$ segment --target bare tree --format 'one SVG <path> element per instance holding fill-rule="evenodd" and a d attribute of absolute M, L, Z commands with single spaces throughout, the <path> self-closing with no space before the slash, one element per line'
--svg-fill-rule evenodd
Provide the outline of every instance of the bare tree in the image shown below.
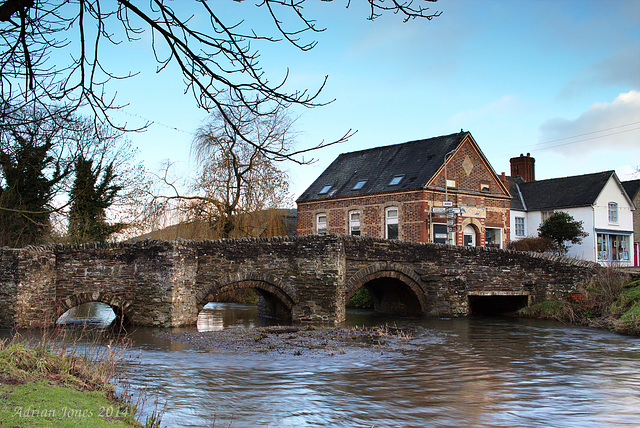
<path fill-rule="evenodd" d="M 199 167 L 197 175 L 187 186 L 187 195 L 179 192 L 180 185 L 174 185 L 168 178 L 167 169 L 161 181 L 172 190 L 173 194 L 154 197 L 156 209 L 148 211 L 161 213 L 178 212 L 177 220 L 194 227 L 198 224 L 205 224 L 205 230 L 199 230 L 200 236 L 189 235 L 188 238 L 223 238 L 243 236 L 261 236 L 268 232 L 264 228 L 274 227 L 276 217 L 282 213 L 276 210 L 291 202 L 288 177 L 285 171 L 279 168 L 279 163 L 264 154 L 270 151 L 287 150 L 292 146 L 295 136 L 292 130 L 293 122 L 281 107 L 274 109 L 272 115 L 256 116 L 243 103 L 226 108 L 224 114 L 214 112 L 206 123 L 197 130 L 192 146 L 192 152 Z M 252 144 L 240 137 L 239 132 L 251 140 Z"/>
<path fill-rule="evenodd" d="M 242 1 L 220 3 L 198 0 L 174 2 L 169 0 L 151 0 L 147 2 L 91 0 L 4 0 L 0 6 L 0 81 L 2 101 L 0 122 L 8 119 L 26 104 L 50 105 L 53 101 L 63 103 L 72 109 L 87 106 L 93 109 L 96 119 L 120 128 L 127 128 L 110 120 L 110 111 L 121 107 L 110 84 L 114 80 L 132 77 L 137 73 L 132 70 L 118 75 L 106 51 L 122 43 L 137 41 L 146 33 L 152 37 L 151 47 L 157 61 L 157 72 L 176 64 L 184 76 L 185 90 L 193 94 L 198 105 L 209 111 L 214 108 L 223 117 L 228 109 L 238 102 L 258 116 L 274 114 L 274 104 L 279 108 L 294 105 L 313 107 L 325 104 L 319 97 L 325 82 L 320 82 L 317 90 L 284 90 L 288 72 L 281 81 L 270 83 L 259 63 L 259 54 L 255 44 L 285 41 L 306 52 L 316 45 L 315 40 L 307 40 L 306 35 L 325 31 L 305 12 L 306 0 L 259 0 L 255 5 L 262 21 L 272 23 L 271 31 L 253 28 L 240 18 L 232 21 L 224 17 L 223 9 L 242 7 Z M 431 13 L 425 5 L 438 0 L 368 0 L 368 19 L 373 20 L 385 13 L 394 13 L 403 17 L 404 21 L 416 18 L 432 19 L 441 13 Z M 349 131 L 338 140 L 299 150 L 266 150 L 265 155 L 277 160 L 287 159 L 302 162 L 300 155 L 314 149 L 346 140 L 353 132 Z M 236 128 L 237 135 L 251 144 L 255 144 Z M 346 8 L 350 7 L 352 1 L 346 0 Z"/>

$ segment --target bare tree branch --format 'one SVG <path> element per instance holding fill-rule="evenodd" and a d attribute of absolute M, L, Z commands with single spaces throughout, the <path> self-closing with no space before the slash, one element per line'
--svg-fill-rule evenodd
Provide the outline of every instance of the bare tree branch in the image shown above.
<path fill-rule="evenodd" d="M 201 0 L 152 0 L 134 2 L 130 0 L 4 0 L 0 5 L 0 87 L 1 93 L 0 124 L 26 105 L 47 106 L 59 101 L 73 109 L 88 107 L 94 112 L 97 121 L 124 130 L 132 130 L 128 125 L 113 122 L 111 112 L 126 106 L 116 100 L 112 82 L 134 76 L 138 73 L 132 69 L 121 74 L 113 72 L 119 62 L 106 54 L 107 49 L 139 40 L 145 32 L 150 33 L 151 49 L 157 62 L 157 73 L 175 65 L 183 74 L 186 92 L 192 93 L 198 106 L 208 111 L 216 110 L 224 117 L 227 108 L 238 102 L 242 104 L 255 115 L 270 115 L 281 107 L 298 106 L 312 108 L 330 103 L 319 99 L 327 77 L 314 89 L 287 90 L 288 70 L 280 81 L 270 82 L 259 62 L 259 52 L 251 43 L 277 43 L 283 41 L 305 51 L 313 49 L 318 42 L 306 37 L 324 31 L 304 10 L 307 0 L 262 0 L 253 6 L 263 21 L 272 23 L 272 31 L 261 27 L 259 32 L 242 20 L 229 21 L 224 9 L 253 7 L 241 1 L 220 3 Z M 369 8 L 368 19 L 374 20 L 385 13 L 399 14 L 404 21 L 420 18 L 430 20 L 438 16 L 440 12 L 431 13 L 426 5 L 436 0 L 367 0 Z M 266 152 L 272 160 L 292 160 L 299 163 L 302 154 L 346 140 L 353 134 L 349 131 L 336 141 L 296 150 Z M 257 144 L 239 132 L 239 138 L 257 148 Z"/>

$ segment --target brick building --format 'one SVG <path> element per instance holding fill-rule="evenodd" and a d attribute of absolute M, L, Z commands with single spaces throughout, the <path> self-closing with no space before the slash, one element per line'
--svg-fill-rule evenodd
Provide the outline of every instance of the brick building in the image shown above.
<path fill-rule="evenodd" d="M 509 239 L 509 209 L 510 195 L 502 180 L 498 177 L 470 133 L 462 131 L 460 133 L 348 153 L 341 154 L 298 199 L 298 235 L 337 233 L 420 242 L 450 243 L 457 245 L 495 246 L 504 247 Z"/>

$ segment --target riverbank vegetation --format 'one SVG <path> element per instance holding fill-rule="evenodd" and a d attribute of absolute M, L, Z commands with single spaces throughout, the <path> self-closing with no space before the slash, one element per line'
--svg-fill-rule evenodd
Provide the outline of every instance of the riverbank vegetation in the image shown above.
<path fill-rule="evenodd" d="M 627 275 L 622 274 L 619 270 L 609 268 L 602 270 L 564 299 L 550 300 L 541 302 L 520 310 L 519 315 L 527 317 L 550 319 L 558 320 L 562 322 L 608 329 L 622 334 L 633 335 L 640 335 L 640 280 L 633 280 Z"/>
<path fill-rule="evenodd" d="M 53 426 L 76 427 L 143 427 L 136 419 L 136 411 L 141 402 L 133 404 L 127 384 L 120 392 L 116 392 L 115 382 L 122 378 L 124 366 L 127 362 L 127 344 L 120 341 L 113 341 L 104 345 L 89 344 L 76 340 L 69 342 L 65 334 L 51 336 L 45 333 L 39 340 L 32 340 L 16 334 L 13 338 L 0 341 L 0 421 L 0 425 L 13 426 L 48 427 Z M 147 417 L 147 427 L 158 426 L 157 416 Z"/>

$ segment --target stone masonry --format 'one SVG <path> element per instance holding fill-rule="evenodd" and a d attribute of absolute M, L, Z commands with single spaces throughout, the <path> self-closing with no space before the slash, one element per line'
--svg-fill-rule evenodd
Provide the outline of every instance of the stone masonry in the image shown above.
<path fill-rule="evenodd" d="M 70 308 L 89 301 L 110 304 L 117 316 L 136 325 L 166 327 L 196 324 L 198 311 L 218 294 L 237 288 L 255 288 L 262 298 L 261 309 L 266 315 L 288 318 L 299 323 L 337 323 L 345 320 L 345 303 L 360 287 L 365 286 L 374 294 L 377 310 L 428 316 L 465 316 L 470 314 L 469 299 L 473 296 L 526 296 L 530 304 L 553 295 L 563 296 L 572 292 L 578 283 L 592 275 L 599 266 L 579 261 L 479 247 L 459 247 L 337 235 L 320 236 L 313 235 L 301 237 L 222 240 L 216 241 L 143 241 L 134 243 L 69 245 L 54 245 L 21 249 L 0 249 L 0 326 L 26 328 L 53 326 L 60 316 Z"/>

